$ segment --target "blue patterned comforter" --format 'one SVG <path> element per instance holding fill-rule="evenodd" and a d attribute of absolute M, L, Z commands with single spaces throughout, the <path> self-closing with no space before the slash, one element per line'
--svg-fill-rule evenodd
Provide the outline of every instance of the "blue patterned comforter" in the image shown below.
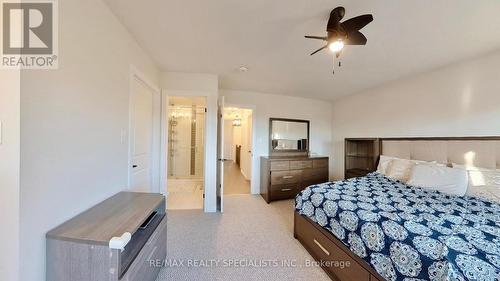
<path fill-rule="evenodd" d="M 500 204 L 471 197 L 460 197 L 408 186 L 400 182 L 392 180 L 376 172 L 364 177 L 310 186 L 297 195 L 295 208 L 301 214 L 308 217 L 336 236 L 354 253 L 366 261 L 382 276 L 391 281 L 398 280 L 410 281 L 421 280 L 489 280 L 500 280 Z"/>

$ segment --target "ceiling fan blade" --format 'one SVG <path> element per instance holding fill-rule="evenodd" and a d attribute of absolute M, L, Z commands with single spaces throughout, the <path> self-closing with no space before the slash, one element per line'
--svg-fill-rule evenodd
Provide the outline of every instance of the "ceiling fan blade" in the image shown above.
<path fill-rule="evenodd" d="M 311 56 L 328 47 L 328 45 L 324 45 L 326 46 L 322 47 L 319 49 L 310 54 Z"/>
<path fill-rule="evenodd" d="M 307 36 L 306 34 L 305 38 L 312 39 L 324 40 L 325 42 L 327 39 L 327 37 L 317 36 Z"/>
<path fill-rule="evenodd" d="M 358 31 L 353 31 L 355 32 L 348 33 L 346 41 L 343 43 L 346 45 L 366 45 L 367 41 L 367 39 L 362 33 Z"/>
<path fill-rule="evenodd" d="M 343 7 L 337 7 L 331 11 L 329 20 L 327 26 L 327 31 L 339 30 L 338 29 L 340 23 L 340 20 L 342 20 L 345 14 L 345 8 Z"/>
<path fill-rule="evenodd" d="M 353 32 L 354 31 L 358 31 L 364 27 L 372 21 L 373 21 L 373 16 L 370 14 L 366 14 L 356 17 L 352 18 L 343 22 L 340 24 L 347 33 Z"/>

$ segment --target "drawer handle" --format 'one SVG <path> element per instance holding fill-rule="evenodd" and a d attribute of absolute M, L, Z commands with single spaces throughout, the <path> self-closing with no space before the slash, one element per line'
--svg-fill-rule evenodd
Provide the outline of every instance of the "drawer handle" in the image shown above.
<path fill-rule="evenodd" d="M 313 240 L 316 245 L 328 256 L 330 256 L 330 252 L 315 239 Z"/>
<path fill-rule="evenodd" d="M 285 189 L 281 189 L 281 191 L 290 191 L 293 189 L 289 188 L 283 188 Z"/>
<path fill-rule="evenodd" d="M 284 179 L 289 179 L 294 177 L 290 175 L 286 176 L 281 177 Z"/>

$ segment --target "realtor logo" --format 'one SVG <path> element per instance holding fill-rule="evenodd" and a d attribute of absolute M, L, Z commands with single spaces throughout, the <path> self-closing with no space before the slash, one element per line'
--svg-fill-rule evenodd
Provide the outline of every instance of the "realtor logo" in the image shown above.
<path fill-rule="evenodd" d="M 1 68 L 38 69 L 54 69 L 58 67 L 57 58 L 57 4 L 56 0 L 35 1 L 24 1 L 0 0 L 1 5 L 2 27 L 1 45 L 2 49 L 1 54 Z"/>

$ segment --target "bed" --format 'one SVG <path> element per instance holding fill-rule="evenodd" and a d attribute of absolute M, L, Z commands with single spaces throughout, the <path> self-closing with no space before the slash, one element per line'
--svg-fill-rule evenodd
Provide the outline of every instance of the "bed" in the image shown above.
<path fill-rule="evenodd" d="M 500 205 L 493 200 L 471 196 L 456 196 L 411 186 L 377 173 L 371 173 L 364 177 L 310 186 L 297 195 L 295 204 L 294 235 L 303 245 L 333 280 L 373 281 L 378 280 L 404 281 L 429 280 L 500 280 Z M 398 156 L 414 157 L 419 153 L 411 152 L 406 156 L 405 147 L 429 154 L 427 158 L 419 155 L 422 160 L 431 160 L 435 153 L 443 154 L 443 148 L 435 149 L 437 143 L 422 142 L 415 146 L 416 139 L 408 140 L 386 140 L 384 149 Z M 459 145 L 467 154 L 471 145 L 476 146 L 479 140 L 440 140 L 438 145 Z M 446 161 L 458 151 L 444 150 Z M 486 162 L 488 156 L 485 152 L 474 159 Z M 497 165 L 496 160 L 488 165 Z"/>

